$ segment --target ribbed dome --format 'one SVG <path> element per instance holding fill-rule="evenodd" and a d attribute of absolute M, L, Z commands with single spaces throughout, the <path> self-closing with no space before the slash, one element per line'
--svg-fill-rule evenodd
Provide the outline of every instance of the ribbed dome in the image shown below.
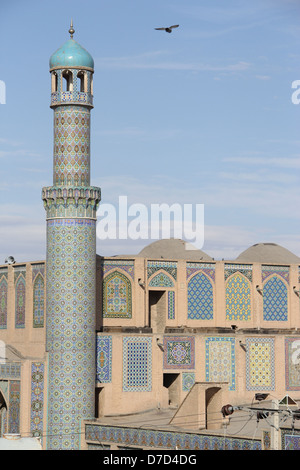
<path fill-rule="evenodd" d="M 80 45 L 73 39 L 70 39 L 60 47 L 50 58 L 49 64 L 50 66 L 50 70 L 57 67 L 78 67 L 89 68 L 94 69 L 94 61 L 91 55 Z"/>
<path fill-rule="evenodd" d="M 241 253 L 236 259 L 236 261 L 241 262 L 255 262 L 266 263 L 285 264 L 300 263 L 300 258 L 285 248 L 281 246 L 274 243 L 259 243 L 252 246 Z"/>
<path fill-rule="evenodd" d="M 163 239 L 157 241 L 150 244 L 140 251 L 139 256 L 147 258 L 163 259 L 178 259 L 195 260 L 212 261 L 212 258 L 201 250 L 199 250 L 189 243 L 184 241 L 180 239 Z"/>

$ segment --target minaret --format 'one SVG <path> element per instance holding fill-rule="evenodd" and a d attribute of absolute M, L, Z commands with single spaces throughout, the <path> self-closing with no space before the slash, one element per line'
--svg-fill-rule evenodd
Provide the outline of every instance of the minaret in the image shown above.
<path fill-rule="evenodd" d="M 50 57 L 51 88 L 51 107 L 54 112 L 53 186 L 43 188 L 42 195 L 46 212 L 47 234 L 46 281 L 47 295 L 46 348 L 48 359 L 48 401 L 47 424 L 47 449 L 80 449 L 82 419 L 94 418 L 95 370 L 96 238 L 96 213 L 100 198 L 100 188 L 90 186 L 90 112 L 93 107 L 93 81 L 94 61 L 90 54 L 73 39 L 74 29 L 71 21 L 70 39 Z"/>

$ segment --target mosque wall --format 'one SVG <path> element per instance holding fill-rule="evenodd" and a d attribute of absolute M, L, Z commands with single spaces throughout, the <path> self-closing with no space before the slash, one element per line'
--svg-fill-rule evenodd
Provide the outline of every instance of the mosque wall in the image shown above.
<path fill-rule="evenodd" d="M 249 403 L 257 392 L 269 393 L 273 397 L 281 397 L 288 393 L 295 399 L 300 399 L 300 356 L 299 275 L 299 265 L 243 264 L 222 261 L 206 262 L 179 260 L 152 260 L 140 257 L 125 258 L 121 257 L 105 258 L 97 257 L 96 370 L 96 408 L 98 415 L 129 413 L 159 407 L 179 407 L 195 383 L 224 383 L 228 390 L 228 398 L 232 404 Z M 0 365 L 0 397 L 4 395 L 7 406 L 1 415 L 2 433 L 9 430 L 30 432 L 38 436 L 46 432 L 47 362 L 45 343 L 45 261 L 0 266 L 0 339 L 10 352 Z"/>

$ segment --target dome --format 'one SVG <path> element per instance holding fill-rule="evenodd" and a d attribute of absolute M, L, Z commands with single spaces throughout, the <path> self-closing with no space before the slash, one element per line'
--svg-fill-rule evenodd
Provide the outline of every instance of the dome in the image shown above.
<path fill-rule="evenodd" d="M 59 67 L 80 67 L 94 69 L 94 61 L 91 55 L 80 45 L 76 41 L 71 38 L 60 47 L 50 58 L 49 64 L 51 69 Z"/>
<path fill-rule="evenodd" d="M 259 243 L 252 246 L 244 251 L 237 257 L 235 261 L 242 262 L 256 262 L 263 263 L 286 264 L 300 263 L 300 258 L 285 248 L 281 246 L 274 243 Z"/>
<path fill-rule="evenodd" d="M 149 258 L 162 259 L 160 258 L 169 259 L 178 259 L 212 261 L 211 257 L 202 251 L 196 248 L 189 243 L 180 239 L 163 239 L 154 242 L 142 249 L 138 255 L 142 257 Z"/>

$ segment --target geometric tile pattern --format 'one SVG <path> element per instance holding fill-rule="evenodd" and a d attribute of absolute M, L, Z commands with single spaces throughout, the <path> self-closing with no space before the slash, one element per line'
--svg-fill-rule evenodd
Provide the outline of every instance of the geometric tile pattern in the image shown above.
<path fill-rule="evenodd" d="M 281 428 L 281 450 L 300 450 L 300 433 L 298 429 L 293 429 L 295 430 Z"/>
<path fill-rule="evenodd" d="M 53 173 L 54 175 L 53 186 L 89 186 L 90 182 L 90 110 L 84 107 L 73 105 L 58 106 L 54 111 L 54 162 Z"/>
<path fill-rule="evenodd" d="M 170 277 L 163 273 L 163 272 L 159 272 L 161 273 L 155 275 L 151 280 L 149 283 L 149 287 L 174 287 L 174 284 Z"/>
<path fill-rule="evenodd" d="M 271 450 L 271 434 L 270 430 L 262 430 L 262 450 Z"/>
<path fill-rule="evenodd" d="M 44 270 L 44 265 L 42 265 L 40 270 L 37 268 L 33 269 L 33 328 L 44 328 L 44 318 L 45 296 Z"/>
<path fill-rule="evenodd" d="M 131 282 L 129 278 L 124 274 L 117 271 L 113 271 L 104 278 L 103 283 L 103 318 L 132 318 L 132 291 Z"/>
<path fill-rule="evenodd" d="M 250 320 L 251 316 L 251 295 L 250 282 L 241 273 L 237 272 L 227 279 L 226 286 L 226 320 Z"/>
<path fill-rule="evenodd" d="M 263 283 L 266 279 L 266 278 L 274 274 L 276 274 L 286 281 L 288 284 L 289 282 L 289 267 L 287 266 L 271 266 L 263 265 L 261 269 L 262 281 Z"/>
<path fill-rule="evenodd" d="M 195 369 L 195 337 L 168 336 L 164 336 L 164 363 L 163 365 L 164 369 Z"/>
<path fill-rule="evenodd" d="M 130 391 L 133 392 L 149 392 L 152 388 L 152 337 L 123 337 L 123 391 L 126 392 Z"/>
<path fill-rule="evenodd" d="M 96 295 L 95 284 L 96 260 L 96 221 L 89 219 L 49 219 L 47 223 L 47 314 L 46 345 L 49 361 L 48 392 L 48 436 L 47 443 L 48 449 L 78 449 L 80 441 L 80 426 L 81 420 L 94 415 L 95 376 L 95 354 L 96 350 L 95 325 L 95 299 Z"/>
<path fill-rule="evenodd" d="M 205 355 L 206 377 L 206 382 L 228 382 L 228 390 L 235 390 L 235 339 L 230 337 L 207 337 L 205 343 Z"/>
<path fill-rule="evenodd" d="M 177 264 L 176 262 L 166 261 L 148 261 L 147 264 L 147 278 L 149 279 L 153 274 L 159 270 L 163 270 L 167 272 L 176 282 L 177 276 Z"/>
<path fill-rule="evenodd" d="M 205 273 L 212 281 L 215 281 L 215 264 L 209 263 L 208 263 L 187 262 L 186 265 L 186 279 L 188 279 L 194 274 L 199 271 L 201 271 Z"/>
<path fill-rule="evenodd" d="M 285 340 L 285 372 L 286 390 L 290 390 L 299 391 L 300 389 L 300 341 L 299 337 L 286 337 Z"/>
<path fill-rule="evenodd" d="M 103 273 L 103 277 L 104 276 L 109 272 L 116 269 L 117 268 L 121 270 L 124 270 L 133 280 L 134 278 L 134 261 L 127 260 L 125 261 L 120 260 L 116 261 L 112 260 L 101 260 L 101 265 Z"/>
<path fill-rule="evenodd" d="M 30 426 L 30 430 L 33 437 L 37 437 L 42 438 L 43 432 L 43 423 L 44 401 L 44 363 L 32 363 L 31 368 L 31 407 Z"/>
<path fill-rule="evenodd" d="M 276 275 L 274 275 L 264 284 L 263 289 L 263 319 L 267 321 L 287 321 L 288 317 L 288 304 L 287 297 L 288 299 L 286 283 Z"/>
<path fill-rule="evenodd" d="M 0 437 L 7 433 L 7 409 L 4 405 L 0 411 Z M 0 394 L 1 392 L 1 382 L 0 384 Z"/>
<path fill-rule="evenodd" d="M 0 329 L 6 329 L 7 327 L 7 299 L 8 293 L 7 268 L 4 270 L 0 270 Z"/>
<path fill-rule="evenodd" d="M 182 451 L 197 450 L 261 450 L 261 439 L 256 437 L 255 440 L 251 438 L 247 439 L 229 434 L 221 436 L 202 434 L 200 432 L 194 433 L 191 431 L 187 433 L 176 430 L 169 431 L 148 429 L 139 429 L 135 427 L 117 426 L 111 426 L 92 424 L 87 424 L 85 428 L 85 436 L 89 449 L 91 441 L 95 450 L 98 443 L 98 451 L 103 450 L 101 442 L 111 442 L 117 444 L 124 443 L 128 446 L 138 446 L 163 450 L 166 449 L 170 450 L 177 449 Z"/>
<path fill-rule="evenodd" d="M 20 386 L 21 382 L 18 380 L 10 380 L 9 383 L 9 398 L 8 421 L 8 432 L 14 434 L 18 434 L 20 431 L 20 400 L 21 396 L 20 391 Z"/>
<path fill-rule="evenodd" d="M 229 264 L 225 264 L 224 267 L 224 274 L 225 282 L 228 278 L 228 277 L 237 272 L 237 271 L 241 273 L 251 282 L 252 282 L 252 265 Z"/>
<path fill-rule="evenodd" d="M 185 391 L 189 391 L 192 387 L 195 382 L 195 373 L 193 372 L 183 372 L 182 375 L 182 390 Z"/>
<path fill-rule="evenodd" d="M 188 319 L 207 320 L 213 319 L 213 287 L 212 283 L 206 275 L 200 272 L 194 275 L 190 280 L 188 284 Z"/>
<path fill-rule="evenodd" d="M 275 376 L 274 353 L 274 338 L 268 338 L 252 337 L 246 339 L 246 390 L 253 390 L 261 391 L 266 390 L 275 390 Z"/>
<path fill-rule="evenodd" d="M 21 364 L 12 362 L 12 363 L 6 362 L 8 363 L 0 363 L 0 378 L 13 379 L 20 378 L 21 376 Z"/>
<path fill-rule="evenodd" d="M 26 289 L 26 268 L 22 268 L 20 269 L 15 269 L 14 275 L 15 285 L 15 328 L 25 328 L 25 311 Z"/>
<path fill-rule="evenodd" d="M 175 319 L 175 292 L 173 291 L 168 291 L 168 319 Z"/>
<path fill-rule="evenodd" d="M 112 337 L 104 335 L 97 334 L 96 339 L 96 381 L 102 383 L 107 383 L 111 382 L 112 378 Z"/>

